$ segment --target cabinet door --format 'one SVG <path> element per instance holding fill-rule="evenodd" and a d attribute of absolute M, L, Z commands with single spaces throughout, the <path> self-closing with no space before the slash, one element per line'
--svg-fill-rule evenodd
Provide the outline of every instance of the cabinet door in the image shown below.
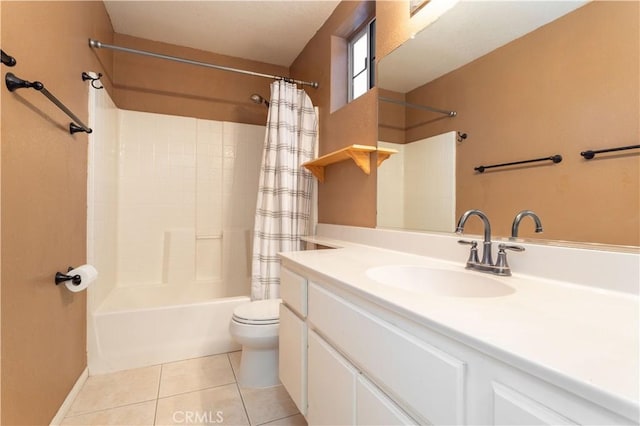
<path fill-rule="evenodd" d="M 284 305 L 280 305 L 280 312 L 279 339 L 279 376 L 282 383 L 301 413 L 306 416 L 307 410 L 307 325 L 300 319 L 289 309 Z"/>
<path fill-rule="evenodd" d="M 386 395 L 372 383 L 360 374 L 357 381 L 356 396 L 356 425 L 372 425 L 389 426 L 416 425 L 417 423 L 412 419 L 402 410 Z"/>
<path fill-rule="evenodd" d="M 353 366 L 332 348 L 319 336 L 314 331 L 309 331 L 308 348 L 308 413 L 307 420 L 310 425 L 355 425 L 355 392 L 357 372 Z"/>

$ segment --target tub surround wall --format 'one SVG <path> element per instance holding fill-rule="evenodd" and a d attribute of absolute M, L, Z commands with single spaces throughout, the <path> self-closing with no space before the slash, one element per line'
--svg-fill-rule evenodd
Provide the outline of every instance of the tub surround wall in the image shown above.
<path fill-rule="evenodd" d="M 69 118 L 36 90 L 22 89 L 11 94 L 3 86 L 1 97 L 2 180 L 1 195 L 2 259 L 1 309 L 2 363 L 1 380 L 2 415 L 0 423 L 10 425 L 48 424 L 86 366 L 86 293 L 70 293 L 64 286 L 56 287 L 53 282 L 54 273 L 86 262 L 86 238 L 87 134 L 69 135 Z M 102 2 L 25 2 L 1 2 L 2 49 L 17 59 L 17 65 L 10 69 L 2 66 L 3 74 L 10 71 L 24 79 L 42 81 L 48 89 L 84 121 L 88 121 L 87 104 L 89 85 L 80 78 L 81 71 L 95 71 L 110 75 L 112 63 L 110 52 L 93 52 L 87 46 L 87 37 L 93 37 L 112 42 L 112 26 Z M 111 90 L 110 80 L 102 79 L 107 89 Z"/>
<path fill-rule="evenodd" d="M 250 243 L 247 237 L 253 227 L 255 204 L 265 128 L 260 126 L 120 110 L 119 115 L 119 142 L 117 277 L 118 286 L 166 283 L 170 285 L 185 285 L 195 281 L 215 283 L 226 287 L 222 294 L 233 295 L 247 295 L 250 275 L 247 267 Z M 230 282 L 222 282 L 223 274 L 227 269 L 233 273 L 228 276 Z M 233 255 L 223 255 L 225 250 Z"/>
<path fill-rule="evenodd" d="M 87 262 L 95 266 L 99 273 L 97 280 L 87 292 L 87 310 L 91 312 L 102 303 L 115 286 L 117 281 L 118 189 L 118 110 L 106 90 L 90 90 L 89 95 L 89 125 L 94 131 L 89 135 L 88 154 L 87 198 Z M 89 324 L 88 336 L 92 335 Z"/>
<path fill-rule="evenodd" d="M 88 248 L 89 258 L 104 273 L 88 291 L 89 298 L 88 333 L 89 370 L 92 375 L 229 351 L 238 349 L 227 331 L 233 308 L 249 300 L 251 239 L 265 127 L 117 109 L 104 91 L 92 94 L 93 123 L 96 128 L 90 151 L 88 228 L 89 232 Z M 120 333 L 124 326 L 129 332 Z"/>

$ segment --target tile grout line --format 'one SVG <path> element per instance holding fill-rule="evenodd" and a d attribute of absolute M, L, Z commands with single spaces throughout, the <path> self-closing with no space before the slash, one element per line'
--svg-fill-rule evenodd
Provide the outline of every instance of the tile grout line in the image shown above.
<path fill-rule="evenodd" d="M 233 380 L 229 382 L 224 383 L 220 383 L 208 385 L 194 389 L 184 390 L 179 392 L 161 396 L 158 391 L 157 399 L 167 399 L 182 395 L 208 390 L 231 385 L 235 384 L 236 378 L 232 366 L 230 367 L 233 376 Z M 167 365 L 185 361 L 191 361 L 200 359 L 220 356 L 225 355 L 230 365 L 230 362 L 226 352 L 221 354 L 207 355 L 202 357 L 190 358 L 186 360 L 177 361 L 161 364 L 161 373 L 165 372 L 164 371 L 164 366 Z"/>
<path fill-rule="evenodd" d="M 250 426 L 251 426 L 251 420 L 249 416 L 244 398 L 242 392 L 238 383 L 236 373 L 233 367 L 233 365 L 231 361 L 230 355 L 231 351 L 227 353 L 227 358 L 233 374 L 235 381 L 236 387 L 240 396 L 245 414 L 248 422 Z"/>
<path fill-rule="evenodd" d="M 225 383 L 209 386 L 202 388 L 194 389 L 176 393 L 160 397 L 159 395 L 157 399 L 167 399 L 175 397 L 192 393 L 204 391 L 217 388 L 231 385 L 236 383 L 234 379 L 234 381 L 227 383 Z"/>
<path fill-rule="evenodd" d="M 264 426 L 269 424 L 270 423 L 277 421 L 283 420 L 289 418 L 294 417 L 298 415 L 302 415 L 299 412 L 297 413 L 279 418 L 267 421 L 267 422 L 262 423 L 252 426 Z"/>
<path fill-rule="evenodd" d="M 155 401 L 157 399 L 147 399 L 149 400 L 138 401 L 121 405 L 114 406 L 112 407 L 102 408 L 90 411 L 76 413 L 69 415 L 65 416 L 65 418 L 73 418 L 92 414 L 121 408 L 133 406 Z"/>

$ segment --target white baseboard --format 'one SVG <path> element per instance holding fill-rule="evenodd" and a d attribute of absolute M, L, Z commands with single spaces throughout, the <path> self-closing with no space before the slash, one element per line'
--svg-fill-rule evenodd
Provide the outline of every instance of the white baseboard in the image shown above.
<path fill-rule="evenodd" d="M 59 426 L 62 422 L 69 410 L 72 404 L 82 388 L 89 375 L 88 366 L 81 374 L 54 417 L 51 421 L 50 426 Z"/>

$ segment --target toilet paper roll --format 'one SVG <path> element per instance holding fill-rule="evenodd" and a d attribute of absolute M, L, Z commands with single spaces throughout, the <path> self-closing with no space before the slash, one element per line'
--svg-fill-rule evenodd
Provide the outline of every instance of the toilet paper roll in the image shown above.
<path fill-rule="evenodd" d="M 98 278 L 98 273 L 96 269 L 92 265 L 86 264 L 72 270 L 67 273 L 67 275 L 72 276 L 78 275 L 82 278 L 80 284 L 75 285 L 72 280 L 65 281 L 65 285 L 67 289 L 73 292 L 79 292 L 84 290 L 94 282 Z"/>

